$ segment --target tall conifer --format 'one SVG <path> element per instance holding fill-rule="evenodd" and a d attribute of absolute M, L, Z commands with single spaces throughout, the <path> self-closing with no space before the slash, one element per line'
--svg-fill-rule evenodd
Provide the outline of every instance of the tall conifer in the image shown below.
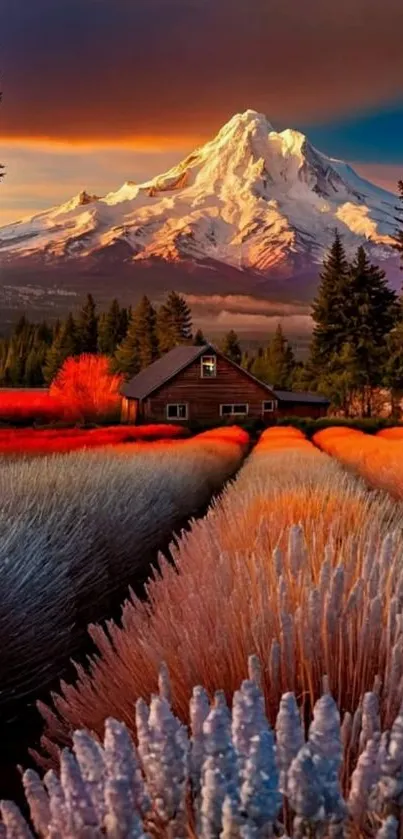
<path fill-rule="evenodd" d="M 190 308 L 186 302 L 185 298 L 172 290 L 168 296 L 166 302 L 159 308 L 157 319 L 157 330 L 159 345 L 161 353 L 165 353 L 178 344 L 189 343 L 192 341 L 192 317 Z"/>
<path fill-rule="evenodd" d="M 336 232 L 333 244 L 324 262 L 318 290 L 312 306 L 312 318 L 314 322 L 314 329 L 311 343 L 309 363 L 314 375 L 320 372 L 332 356 L 340 352 L 344 342 L 343 331 L 345 294 L 348 281 L 349 266 L 340 235 Z"/>
<path fill-rule="evenodd" d="M 240 345 L 238 336 L 234 330 L 230 330 L 225 336 L 221 344 L 221 349 L 224 354 L 234 362 L 240 366 L 242 358 L 242 353 Z"/>
<path fill-rule="evenodd" d="M 49 384 L 53 381 L 58 371 L 66 359 L 81 353 L 81 343 L 78 339 L 77 330 L 75 322 L 72 313 L 69 313 L 57 336 L 48 351 L 44 368 L 44 373 L 45 381 Z"/>
<path fill-rule="evenodd" d="M 114 299 L 111 304 L 107 312 L 103 313 L 99 318 L 98 331 L 98 348 L 100 353 L 113 356 L 118 345 L 125 336 L 127 325 L 122 335 L 122 313 L 117 299 Z"/>
<path fill-rule="evenodd" d="M 268 380 L 275 388 L 282 389 L 287 389 L 291 387 L 292 383 L 292 378 L 295 367 L 295 357 L 291 346 L 284 335 L 281 324 L 279 323 L 275 333 L 268 346 L 266 355 L 267 363 L 267 372 Z"/>
<path fill-rule="evenodd" d="M 86 301 L 81 310 L 78 316 L 76 329 L 78 349 L 79 354 L 88 353 L 97 353 L 98 329 L 98 320 L 96 312 L 96 305 L 94 299 L 91 294 L 88 294 Z"/>

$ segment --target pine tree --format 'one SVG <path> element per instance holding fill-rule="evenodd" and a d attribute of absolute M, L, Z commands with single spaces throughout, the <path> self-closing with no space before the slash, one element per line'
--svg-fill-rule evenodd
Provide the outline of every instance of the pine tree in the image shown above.
<path fill-rule="evenodd" d="M 295 367 L 295 358 L 292 348 L 285 337 L 280 323 L 273 337 L 269 343 L 266 356 L 268 381 L 276 388 L 281 389 L 287 389 L 291 387 L 292 383 L 292 378 Z"/>
<path fill-rule="evenodd" d="M 271 384 L 270 379 L 270 372 L 268 363 L 267 354 L 262 347 L 260 347 L 256 356 L 250 365 L 250 371 L 253 376 L 263 382 L 267 384 Z"/>
<path fill-rule="evenodd" d="M 119 332 L 119 337 L 118 344 L 126 337 L 128 326 L 132 316 L 132 308 L 130 305 L 128 308 L 122 307 L 120 311 Z"/>
<path fill-rule="evenodd" d="M 397 209 L 398 213 L 396 220 L 399 225 L 395 238 L 395 242 L 394 247 L 398 252 L 400 256 L 401 262 L 401 268 L 403 271 L 403 179 L 398 182 L 399 201 L 400 205 Z"/>
<path fill-rule="evenodd" d="M 196 346 L 204 346 L 207 342 L 205 337 L 201 329 L 198 329 L 193 337 L 193 345 Z"/>
<path fill-rule="evenodd" d="M 162 355 L 174 348 L 178 344 L 176 331 L 173 323 L 171 313 L 166 306 L 161 306 L 157 313 L 157 335 L 159 350 Z"/>
<path fill-rule="evenodd" d="M 168 296 L 167 301 L 159 308 L 157 319 L 157 330 L 160 352 L 163 353 L 168 351 L 178 344 L 186 343 L 190 343 L 192 339 L 192 318 L 191 311 L 184 297 L 173 291 Z"/>
<path fill-rule="evenodd" d="M 343 340 L 342 346 L 348 345 L 354 362 L 350 360 L 350 378 L 353 382 L 356 391 L 360 393 L 363 416 L 370 416 L 373 390 L 383 383 L 388 356 L 388 337 L 396 323 L 398 308 L 397 295 L 388 287 L 384 271 L 371 264 L 363 247 L 360 247 L 350 270 L 345 290 L 343 308 L 343 320 L 340 336 Z"/>
<path fill-rule="evenodd" d="M 357 389 L 357 378 L 358 362 L 355 349 L 351 344 L 347 343 L 342 346 L 339 353 L 332 355 L 323 371 L 319 376 L 317 384 L 320 392 L 330 400 L 332 408 L 341 411 L 345 417 L 349 416 L 352 399 Z"/>
<path fill-rule="evenodd" d="M 121 373 L 126 379 L 130 379 L 140 371 L 141 365 L 138 348 L 137 329 L 137 325 L 134 319 L 134 313 L 129 322 L 128 329 L 125 337 L 121 343 L 117 347 L 112 364 L 112 368 L 114 372 Z"/>
<path fill-rule="evenodd" d="M 221 349 L 224 354 L 234 362 L 239 365 L 240 365 L 242 358 L 242 353 L 238 337 L 234 330 L 230 330 L 226 335 L 223 340 L 221 344 Z"/>
<path fill-rule="evenodd" d="M 26 315 L 22 315 L 17 322 L 17 323 L 14 328 L 14 336 L 18 337 L 26 333 L 28 326 L 28 322 L 25 316 Z"/>
<path fill-rule="evenodd" d="M 25 359 L 18 345 L 17 341 L 14 336 L 10 343 L 5 368 L 5 378 L 7 384 L 13 387 L 21 386 L 24 380 L 25 366 Z"/>
<path fill-rule="evenodd" d="M 131 323 L 131 327 L 136 335 L 137 347 L 137 356 L 141 370 L 151 364 L 159 355 L 156 327 L 156 312 L 147 296 L 144 296 L 134 310 Z"/>
<path fill-rule="evenodd" d="M 78 339 L 77 330 L 73 315 L 70 312 L 59 333 L 52 344 L 47 353 L 44 368 L 44 376 L 46 383 L 50 384 L 53 380 L 66 359 L 80 354 L 80 343 Z"/>
<path fill-rule="evenodd" d="M 346 286 L 348 282 L 349 266 L 340 236 L 336 231 L 334 242 L 323 265 L 323 269 L 320 275 L 320 284 L 312 308 L 312 318 L 315 324 L 311 343 L 309 364 L 314 374 L 323 371 L 323 365 L 327 363 L 332 356 L 339 353 L 345 341 L 343 332 Z"/>
<path fill-rule="evenodd" d="M 253 360 L 250 355 L 248 350 L 245 350 L 242 355 L 241 362 L 242 369 L 243 368 L 247 370 L 250 371 L 253 361 Z"/>
<path fill-rule="evenodd" d="M 41 387 L 44 383 L 43 367 L 44 359 L 43 354 L 37 349 L 33 348 L 29 353 L 26 360 L 24 374 L 24 386 L 29 387 Z"/>
<path fill-rule="evenodd" d="M 113 356 L 116 350 L 118 345 L 124 338 L 127 330 L 127 322 L 124 324 L 122 322 L 122 313 L 117 299 L 113 299 L 108 311 L 100 316 L 98 326 L 98 349 L 100 353 Z M 124 332 L 122 328 L 124 326 Z"/>
<path fill-rule="evenodd" d="M 34 335 L 33 340 L 33 344 L 35 347 L 39 347 L 43 344 L 47 345 L 51 345 L 53 338 L 53 332 L 52 328 L 48 325 L 46 321 L 42 321 L 42 322 L 35 326 L 33 331 Z"/>
<path fill-rule="evenodd" d="M 96 304 L 91 294 L 88 294 L 86 301 L 79 314 L 77 320 L 77 348 L 79 354 L 88 353 L 96 353 L 97 349 L 98 331 L 98 320 L 96 312 Z"/>

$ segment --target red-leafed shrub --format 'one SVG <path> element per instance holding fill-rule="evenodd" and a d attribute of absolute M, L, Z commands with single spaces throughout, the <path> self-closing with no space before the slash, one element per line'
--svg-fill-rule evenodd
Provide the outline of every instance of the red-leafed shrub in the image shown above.
<path fill-rule="evenodd" d="M 75 419 L 87 421 L 110 417 L 119 417 L 121 399 L 120 390 L 122 379 L 120 375 L 110 373 L 110 360 L 105 356 L 84 354 L 76 358 L 68 358 L 52 383 L 49 392 L 51 397 L 59 400 L 65 405 L 65 415 Z"/>
<path fill-rule="evenodd" d="M 42 423 L 59 421 L 63 419 L 65 408 L 64 404 L 56 394 L 51 396 L 47 391 L 41 392 L 37 392 L 30 390 L 17 390 L 13 391 L 0 391 L 0 422 L 8 423 L 18 425 L 31 425 L 35 423 Z"/>
<path fill-rule="evenodd" d="M 134 450 L 130 444 L 139 444 L 139 450 L 143 450 L 148 445 L 155 445 L 156 441 L 163 444 L 174 442 L 186 436 L 188 432 L 181 427 L 162 424 L 136 427 L 116 426 L 86 430 L 81 428 L 40 430 L 28 429 L 0 429 L 0 455 L 37 455 L 59 453 L 65 453 L 84 448 L 102 448 L 107 447 L 115 450 L 119 446 L 122 452 L 130 453 Z"/>

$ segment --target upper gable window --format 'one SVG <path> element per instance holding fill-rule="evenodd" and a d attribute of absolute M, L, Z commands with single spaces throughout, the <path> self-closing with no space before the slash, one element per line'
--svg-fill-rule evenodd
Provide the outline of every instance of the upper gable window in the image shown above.
<path fill-rule="evenodd" d="M 201 377 L 206 378 L 216 377 L 217 373 L 217 361 L 216 356 L 212 355 L 204 355 L 201 359 Z"/>

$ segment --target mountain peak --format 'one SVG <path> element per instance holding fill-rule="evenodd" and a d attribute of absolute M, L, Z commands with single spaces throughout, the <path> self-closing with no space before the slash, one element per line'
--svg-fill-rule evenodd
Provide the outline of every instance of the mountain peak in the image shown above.
<path fill-rule="evenodd" d="M 319 262 L 332 241 L 335 227 L 341 232 L 347 252 L 364 243 L 373 258 L 380 261 L 394 257 L 390 239 L 395 231 L 395 198 L 359 177 L 347 164 L 330 158 L 314 148 L 304 134 L 292 128 L 277 132 L 264 114 L 248 109 L 233 116 L 210 141 L 196 149 L 170 170 L 143 183 L 126 180 L 122 187 L 100 199 L 84 191 L 66 204 L 0 231 L 0 254 L 21 256 L 44 253 L 48 257 L 83 259 L 107 251 L 121 254 L 116 245 L 124 242 L 125 262 L 158 259 L 168 262 L 208 260 L 238 268 L 251 269 L 266 278 L 274 270 L 290 274 L 302 265 L 304 270 Z M 95 208 L 84 212 L 82 207 L 97 201 Z"/>

